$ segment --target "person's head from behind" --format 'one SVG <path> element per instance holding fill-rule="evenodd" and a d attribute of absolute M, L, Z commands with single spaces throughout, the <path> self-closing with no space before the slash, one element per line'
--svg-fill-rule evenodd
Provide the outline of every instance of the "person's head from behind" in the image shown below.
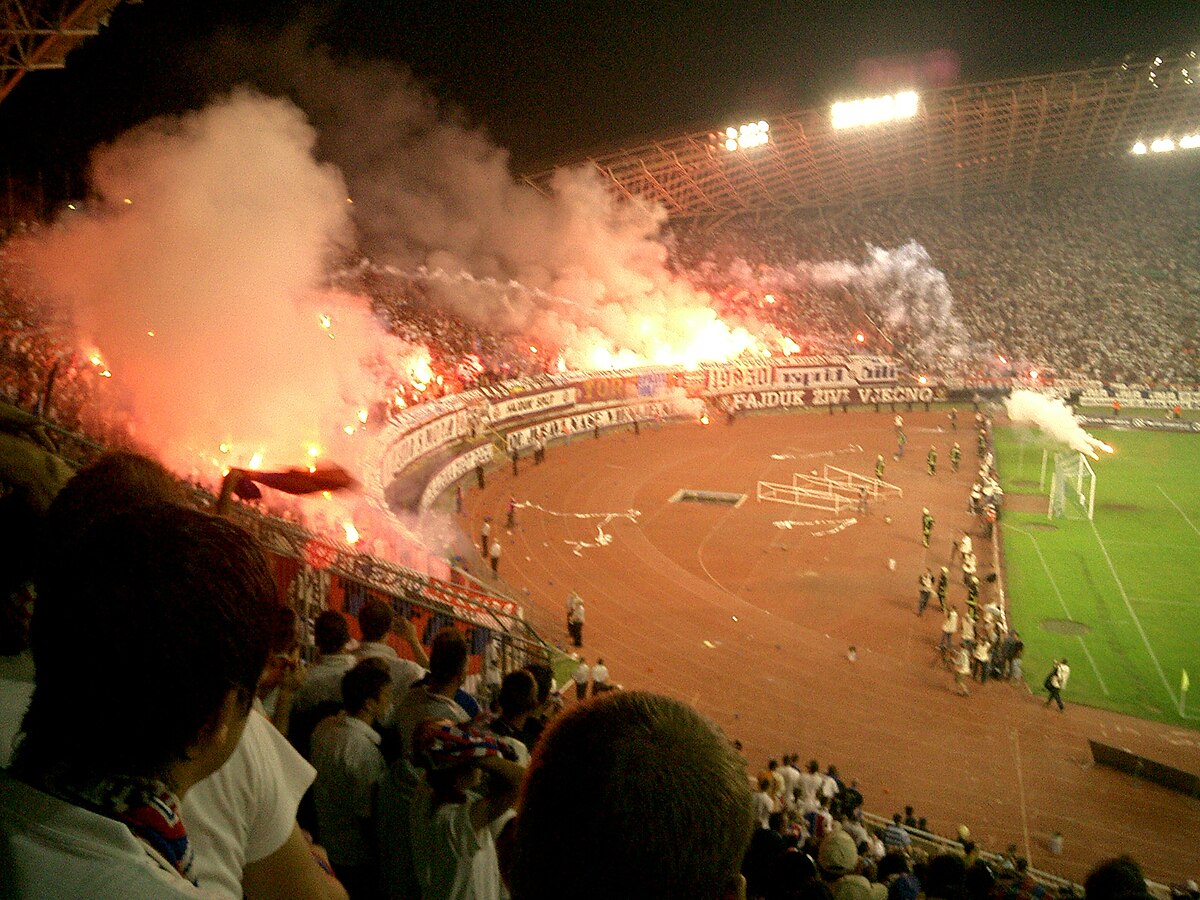
<path fill-rule="evenodd" d="M 546 703 L 549 698 L 553 688 L 553 674 L 550 666 L 544 663 L 529 663 L 523 669 L 532 675 L 537 685 L 537 703 L 539 707 Z M 581 657 L 580 664 L 585 661 Z"/>
<path fill-rule="evenodd" d="M 373 721 L 381 717 L 392 705 L 392 683 L 389 669 L 377 658 L 367 658 L 356 665 L 343 676 L 341 684 L 341 692 L 345 711 L 351 715 L 361 717 L 368 721 Z"/>
<path fill-rule="evenodd" d="M 535 751 L 523 785 L 512 851 L 503 863 L 514 900 L 540 900 L 568 895 L 574 900 L 673 898 L 704 900 L 737 896 L 745 887 L 738 872 L 753 829 L 753 810 L 744 765 L 715 726 L 688 706 L 670 698 L 638 691 L 614 693 L 572 708 L 548 729 Z"/>
<path fill-rule="evenodd" d="M 538 686 L 532 674 L 524 669 L 508 673 L 502 680 L 497 701 L 502 716 L 507 719 L 516 719 L 535 710 L 538 706 Z"/>
<path fill-rule="evenodd" d="M 1095 867 L 1087 877 L 1084 883 L 1086 900 L 1140 900 L 1147 897 L 1148 893 L 1144 874 L 1136 862 L 1129 855 L 1104 861 Z"/>
<path fill-rule="evenodd" d="M 363 641 L 382 642 L 390 630 L 394 619 L 394 611 L 390 603 L 379 598 L 374 597 L 367 600 L 358 614 L 358 619 Z"/>
<path fill-rule="evenodd" d="M 268 652 L 267 620 L 277 603 L 276 587 L 267 562 L 253 537 L 233 523 L 177 505 L 159 504 L 95 519 L 74 538 L 56 548 L 59 564 L 41 574 L 31 633 L 37 680 L 15 765 L 24 773 L 85 783 L 115 775 L 155 778 L 180 791 L 220 766 L 238 741 Z"/>
<path fill-rule="evenodd" d="M 344 616 L 341 612 L 334 610 L 325 610 L 319 614 L 314 623 L 314 642 L 319 653 L 323 656 L 329 656 L 341 653 L 350 639 L 350 635 L 348 625 Z"/>
<path fill-rule="evenodd" d="M 57 494 L 48 512 L 45 531 L 46 543 L 52 547 L 72 539 L 97 519 L 117 512 L 160 503 L 171 503 L 184 506 L 190 505 L 188 496 L 180 482 L 160 463 L 148 457 L 126 451 L 114 451 L 101 456 L 80 470 Z"/>
<path fill-rule="evenodd" d="M 466 675 L 468 656 L 468 647 L 464 636 L 457 628 L 447 627 L 442 629 L 435 635 L 431 644 L 429 656 L 430 661 L 429 674 L 429 682 L 437 687 L 459 686 Z"/>

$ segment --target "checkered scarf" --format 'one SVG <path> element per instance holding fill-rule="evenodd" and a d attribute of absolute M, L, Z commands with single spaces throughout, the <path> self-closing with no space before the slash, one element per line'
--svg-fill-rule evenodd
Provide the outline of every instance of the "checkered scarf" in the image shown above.
<path fill-rule="evenodd" d="M 41 777 L 35 786 L 73 805 L 84 807 L 106 817 L 123 823 L 140 842 L 167 861 L 184 878 L 196 886 L 198 880 L 192 875 L 193 853 L 180 813 L 179 800 L 166 784 L 156 779 L 129 777 L 104 778 L 85 785 L 74 784 L 67 778 Z"/>

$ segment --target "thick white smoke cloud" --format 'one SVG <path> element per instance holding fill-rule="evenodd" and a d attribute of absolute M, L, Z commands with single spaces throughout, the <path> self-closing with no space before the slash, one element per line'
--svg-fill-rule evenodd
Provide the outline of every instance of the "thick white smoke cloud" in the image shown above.
<path fill-rule="evenodd" d="M 264 466 L 308 463 L 310 446 L 324 449 L 376 392 L 360 362 L 404 349 L 377 324 L 365 299 L 320 292 L 331 251 L 351 236 L 346 187 L 337 169 L 314 159 L 315 132 L 292 103 L 240 89 L 189 115 L 151 121 L 94 153 L 91 177 L 93 197 L 84 212 L 70 213 L 22 247 L 41 293 L 72 307 L 83 343 L 95 345 L 112 374 L 112 387 L 126 397 L 138 439 L 157 450 L 176 471 L 211 477 L 224 465 L 247 465 L 257 452 Z"/>
<path fill-rule="evenodd" d="M 559 169 L 546 193 L 512 176 L 507 152 L 440 104 L 404 70 L 379 62 L 350 64 L 316 51 L 296 51 L 286 42 L 258 76 L 272 89 L 289 91 L 310 115 L 320 131 L 320 152 L 345 172 L 364 252 L 378 265 L 420 276 L 435 302 L 475 325 L 529 335 L 564 349 L 568 363 L 583 368 L 640 361 L 673 362 L 727 358 L 755 343 L 749 331 L 723 323 L 711 308 L 711 298 L 668 270 L 663 209 L 640 201 L 617 199 L 592 168 Z"/>
<path fill-rule="evenodd" d="M 1084 430 L 1068 406 L 1062 400 L 1027 390 L 1016 390 L 1006 401 L 1006 410 L 1013 423 L 1036 426 L 1053 441 L 1098 459 L 1097 450 L 1112 451 L 1108 445 L 1093 437 Z"/>

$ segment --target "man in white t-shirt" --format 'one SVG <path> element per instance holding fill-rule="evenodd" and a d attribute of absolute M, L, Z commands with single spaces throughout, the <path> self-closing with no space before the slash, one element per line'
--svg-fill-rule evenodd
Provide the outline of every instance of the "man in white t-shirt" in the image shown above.
<path fill-rule="evenodd" d="M 502 549 L 499 540 L 492 540 L 489 547 L 488 555 L 492 571 L 494 575 L 498 576 L 498 567 Z"/>
<path fill-rule="evenodd" d="M 342 686 L 344 708 L 342 713 L 318 726 L 312 737 L 312 758 L 317 774 L 313 787 L 320 839 L 339 876 L 353 897 L 374 895 L 378 885 L 378 876 L 372 849 L 374 844 L 372 803 L 376 787 L 388 771 L 380 747 L 381 737 L 370 724 L 391 707 L 392 684 L 386 667 L 376 659 L 366 659 L 344 676 Z"/>
<path fill-rule="evenodd" d="M 1048 691 L 1047 708 L 1052 702 L 1056 702 L 1061 712 L 1065 710 L 1061 695 L 1061 690 L 1066 686 L 1070 673 L 1070 668 L 1067 663 L 1067 658 L 1055 661 L 1053 669 L 1044 682 L 1044 687 Z"/>
<path fill-rule="evenodd" d="M 593 696 L 603 693 L 612 689 L 609 679 L 609 671 L 602 658 L 591 669 L 592 687 Z"/>
<path fill-rule="evenodd" d="M 572 674 L 572 679 L 575 685 L 577 701 L 582 701 L 587 698 L 588 686 L 591 676 L 591 669 L 584 658 L 581 657 L 575 670 Z"/>
<path fill-rule="evenodd" d="M 811 811 L 819 805 L 819 794 L 825 778 L 821 775 L 817 762 L 813 759 L 808 765 L 806 771 L 801 773 L 799 783 L 801 797 L 800 802 L 802 811 Z"/>
<path fill-rule="evenodd" d="M 303 683 L 293 692 L 292 699 L 288 739 L 302 754 L 307 756 L 312 732 L 322 719 L 342 709 L 341 681 L 344 676 L 356 663 L 355 657 L 344 650 L 351 637 L 344 614 L 334 610 L 326 610 L 319 614 L 314 624 L 314 640 L 318 653 L 317 659 L 305 669 Z"/>
<path fill-rule="evenodd" d="M 401 658 L 394 648 L 387 642 L 387 636 L 392 630 L 395 619 L 395 613 L 390 603 L 379 598 L 369 598 L 357 615 L 362 638 L 355 652 L 356 659 L 381 658 L 387 663 L 392 677 L 393 689 L 393 707 L 399 706 L 410 687 L 424 677 L 429 666 L 429 658 L 421 644 L 414 624 L 405 618 L 401 620 L 401 635 L 408 645 L 413 655 L 413 660 Z M 390 723 L 392 716 L 390 709 L 382 720 Z"/>

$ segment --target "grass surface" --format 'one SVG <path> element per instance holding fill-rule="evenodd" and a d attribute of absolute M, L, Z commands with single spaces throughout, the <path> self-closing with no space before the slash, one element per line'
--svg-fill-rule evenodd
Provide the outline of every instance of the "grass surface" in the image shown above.
<path fill-rule="evenodd" d="M 1068 657 L 1072 672 L 1064 699 L 1192 728 L 1200 728 L 1200 498 L 1200 435 L 1096 430 L 1095 436 L 1113 445 L 1117 452 L 1091 464 L 1098 476 L 1094 520 L 1047 519 L 1048 489 L 1038 492 L 1043 443 L 1034 430 L 997 428 L 995 437 L 998 467 L 1006 495 L 1002 532 L 1011 619 L 1026 644 L 1025 672 L 1031 688 L 1038 693 L 1054 657 Z M 1087 626 L 1087 633 L 1076 637 L 1050 631 L 1042 624 L 1049 619 L 1067 619 Z M 1194 683 L 1181 703 L 1181 671 L 1186 669 Z"/>

